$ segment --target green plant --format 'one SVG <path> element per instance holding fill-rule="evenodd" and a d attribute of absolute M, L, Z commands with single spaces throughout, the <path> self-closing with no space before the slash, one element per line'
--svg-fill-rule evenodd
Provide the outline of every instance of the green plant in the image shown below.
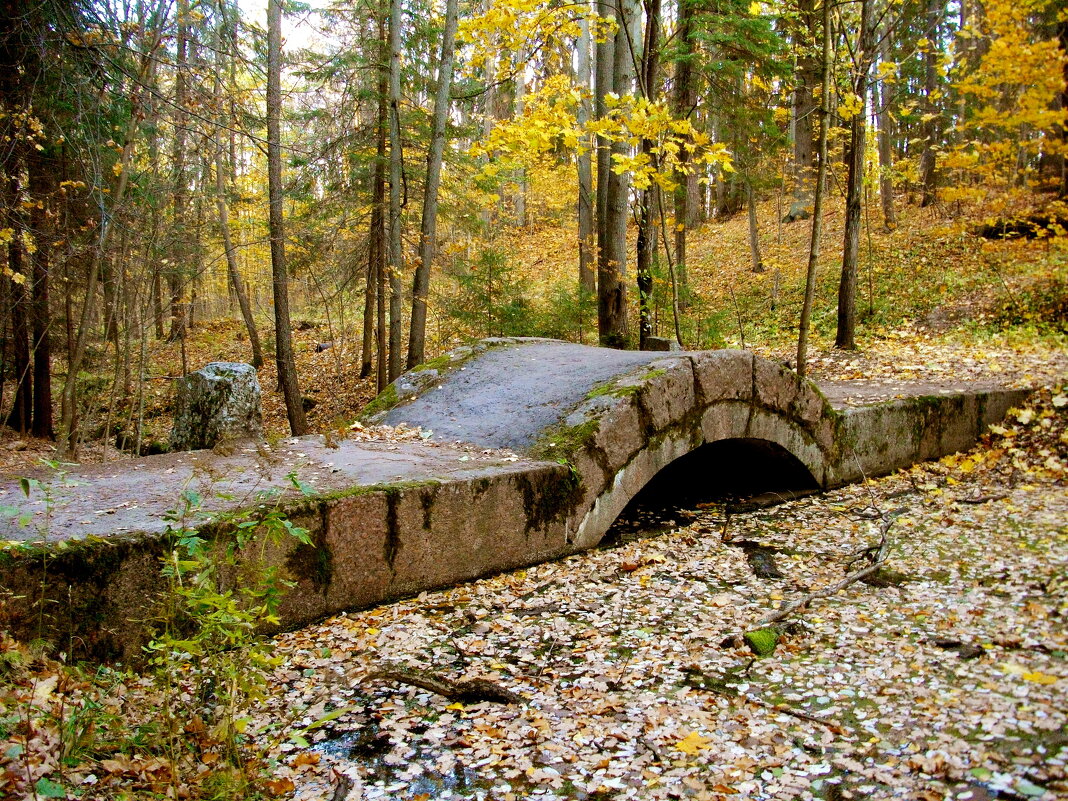
<path fill-rule="evenodd" d="M 474 264 L 462 262 L 454 266 L 450 273 L 456 285 L 456 292 L 446 301 L 445 312 L 464 327 L 470 335 L 476 337 L 529 335 L 534 328 L 534 311 L 524 292 L 523 282 L 503 251 L 491 247 L 482 251 Z"/>
<path fill-rule="evenodd" d="M 168 514 L 167 536 L 171 545 L 164 557 L 163 574 L 169 586 L 157 633 L 148 646 L 154 680 L 162 697 L 160 742 L 172 767 L 171 778 L 176 785 L 182 772 L 193 769 L 204 753 L 216 753 L 221 763 L 210 780 L 220 785 L 211 794 L 247 787 L 250 782 L 250 756 L 244 747 L 251 706 L 265 694 L 267 672 L 277 664 L 261 632 L 264 625 L 277 625 L 279 604 L 290 583 L 281 576 L 275 558 L 288 540 L 312 545 L 308 531 L 293 524 L 277 506 L 258 518 L 237 523 L 230 538 L 207 541 L 193 525 L 201 513 L 202 498 L 197 492 L 186 490 L 177 509 Z M 305 493 L 312 490 L 292 474 L 289 481 Z"/>

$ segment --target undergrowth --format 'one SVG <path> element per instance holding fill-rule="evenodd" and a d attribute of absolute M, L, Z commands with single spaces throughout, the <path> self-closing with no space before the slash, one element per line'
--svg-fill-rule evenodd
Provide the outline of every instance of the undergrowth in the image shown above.
<path fill-rule="evenodd" d="M 44 643 L 21 644 L 0 631 L 0 798 L 255 799 L 272 796 L 271 769 L 264 747 L 253 748 L 248 733 L 252 709 L 266 694 L 268 673 L 277 665 L 262 627 L 277 624 L 279 604 L 291 584 L 279 573 L 275 556 L 291 542 L 312 544 L 307 531 L 291 523 L 276 505 L 260 518 L 238 523 L 232 535 L 211 542 L 200 535 L 195 525 L 201 517 L 201 495 L 187 489 L 167 518 L 166 543 L 161 572 L 164 586 L 143 668 L 71 664 L 67 654 L 52 654 Z"/>

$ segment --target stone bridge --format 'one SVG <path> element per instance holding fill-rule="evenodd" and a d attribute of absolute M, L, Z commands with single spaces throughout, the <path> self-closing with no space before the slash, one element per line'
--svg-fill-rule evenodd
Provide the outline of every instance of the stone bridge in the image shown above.
<path fill-rule="evenodd" d="M 161 591 L 160 561 L 171 545 L 165 510 L 176 506 L 183 491 L 196 489 L 203 508 L 183 524 L 225 545 L 238 523 L 278 508 L 312 533 L 313 545 L 286 543 L 268 555 L 296 585 L 283 602 L 283 626 L 295 626 L 344 609 L 365 606 L 594 548 L 629 501 L 656 476 L 673 470 L 671 483 L 713 491 L 750 476 L 767 489 L 828 488 L 966 448 L 1027 394 L 1017 389 L 845 382 L 816 386 L 779 364 L 743 351 L 660 353 L 609 350 L 546 340 L 499 339 L 459 349 L 399 378 L 364 411 L 364 421 L 421 427 L 421 439 L 397 443 L 298 437 L 273 446 L 251 442 L 226 455 L 203 450 L 80 469 L 66 476 L 39 476 L 27 499 L 16 480 L 0 486 L 6 551 L 0 555 L 0 623 L 25 639 L 45 637 L 86 657 L 138 659 Z"/>

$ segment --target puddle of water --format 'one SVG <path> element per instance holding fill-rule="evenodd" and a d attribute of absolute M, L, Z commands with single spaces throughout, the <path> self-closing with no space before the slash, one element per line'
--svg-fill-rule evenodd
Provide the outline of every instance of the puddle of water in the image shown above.
<path fill-rule="evenodd" d="M 395 746 L 387 733 L 376 724 L 370 722 L 359 729 L 337 732 L 337 736 L 317 744 L 315 749 L 339 761 L 358 765 L 365 784 L 381 786 L 383 797 L 400 801 L 428 801 L 441 798 L 485 796 L 496 783 L 494 779 L 480 775 L 477 770 L 463 765 L 457 759 L 451 772 L 440 772 L 433 769 L 448 747 L 425 741 L 416 733 L 402 746 Z M 405 756 L 401 759 L 398 754 L 403 750 Z"/>

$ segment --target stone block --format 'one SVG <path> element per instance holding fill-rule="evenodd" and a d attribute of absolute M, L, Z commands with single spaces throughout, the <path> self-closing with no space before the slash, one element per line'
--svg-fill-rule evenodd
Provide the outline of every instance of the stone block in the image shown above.
<path fill-rule="evenodd" d="M 797 375 L 782 363 L 766 359 L 755 359 L 754 370 L 755 400 L 759 405 L 784 412 L 790 412 L 798 398 L 799 392 Z"/>
<path fill-rule="evenodd" d="M 650 363 L 643 372 L 643 378 L 638 395 L 641 404 L 654 430 L 659 431 L 680 421 L 694 409 L 695 403 L 694 377 L 691 362 L 688 358 L 664 358 Z"/>
<path fill-rule="evenodd" d="M 648 351 L 682 352 L 682 348 L 674 338 L 662 337 L 647 337 L 645 343 L 646 345 L 644 349 Z"/>
<path fill-rule="evenodd" d="M 632 398 L 618 398 L 604 413 L 600 421 L 600 426 L 594 439 L 594 446 L 602 451 L 605 455 L 608 468 L 613 471 L 620 469 L 644 445 L 644 440 L 638 408 Z"/>
<path fill-rule="evenodd" d="M 750 400 L 752 393 L 753 354 L 744 351 L 734 350 L 720 350 L 716 351 L 696 353 L 691 357 L 695 376 L 698 394 L 705 404 L 723 400 Z"/>
<path fill-rule="evenodd" d="M 190 450 L 211 448 L 222 442 L 262 437 L 261 391 L 255 368 L 248 364 L 228 362 L 213 362 L 201 369 L 187 375 L 177 381 L 176 413 L 170 439 L 172 450 Z"/>

